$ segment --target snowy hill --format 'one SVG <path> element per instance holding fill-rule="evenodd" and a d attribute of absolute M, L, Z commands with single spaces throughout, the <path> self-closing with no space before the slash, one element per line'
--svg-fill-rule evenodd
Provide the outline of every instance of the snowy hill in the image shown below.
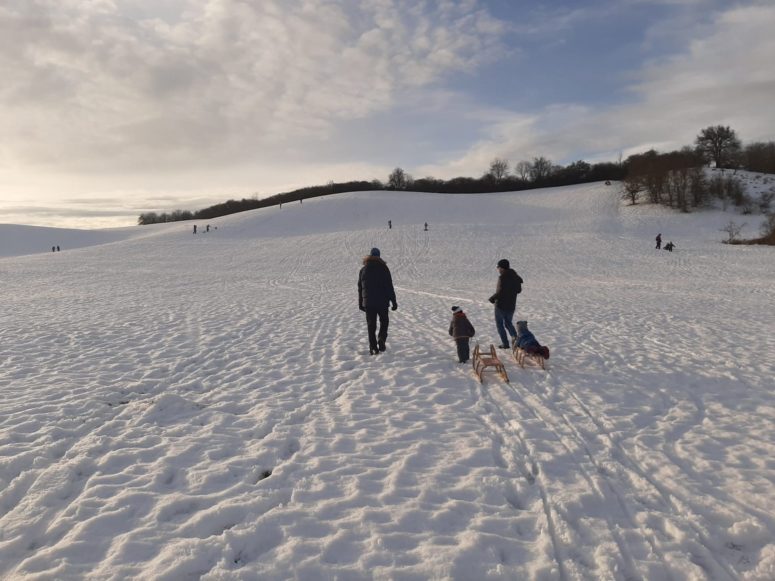
<path fill-rule="evenodd" d="M 68 250 L 125 240 L 129 238 L 143 236 L 149 232 L 143 232 L 138 228 L 128 228 L 93 230 L 77 230 L 61 228 L 0 224 L 0 257 L 17 256 L 51 251 L 52 247 L 60 246 L 60 250 Z"/>
<path fill-rule="evenodd" d="M 17 579 L 638 579 L 774 579 L 775 568 L 775 405 L 773 401 L 775 326 L 772 248 L 719 245 L 729 214 L 715 211 L 683 215 L 650 206 L 624 206 L 614 188 L 593 184 L 540 191 L 470 196 L 376 192 L 350 193 L 210 220 L 211 232 L 192 235 L 190 222 L 91 233 L 61 232 L 56 241 L 20 227 L 0 226 L 0 241 L 14 228 L 15 250 L 3 242 L 0 336 L 0 578 Z M 502 351 L 511 385 L 490 376 L 482 385 L 457 360 L 447 331 L 452 303 L 464 306 L 483 346 L 497 341 L 488 297 L 495 289 L 499 258 L 508 258 L 525 281 L 516 312 L 553 352 L 546 371 L 519 367 Z M 364 316 L 357 310 L 356 279 L 363 255 L 378 245 L 393 274 L 400 309 L 392 314 L 387 353 L 368 356 Z M 677 243 L 674 253 L 653 250 L 656 232 Z"/>

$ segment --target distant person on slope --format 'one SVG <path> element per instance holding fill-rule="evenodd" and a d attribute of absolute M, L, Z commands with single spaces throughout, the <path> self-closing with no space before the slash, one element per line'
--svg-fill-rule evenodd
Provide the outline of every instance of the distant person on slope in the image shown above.
<path fill-rule="evenodd" d="M 656 249 L 660 249 L 662 240 L 661 233 L 659 233 L 656 237 Z"/>
<path fill-rule="evenodd" d="M 512 339 L 516 338 L 517 333 L 512 322 L 516 306 L 517 294 L 521 293 L 521 286 L 524 281 L 510 266 L 508 259 L 500 259 L 497 264 L 499 276 L 495 294 L 490 297 L 489 301 L 495 305 L 495 316 L 496 328 L 501 339 L 500 349 L 509 349 L 509 343 L 507 333 L 511 335 Z"/>
<path fill-rule="evenodd" d="M 674 244 L 671 240 L 669 243 L 665 245 L 665 250 L 667 250 L 671 253 L 675 245 Z"/>
<path fill-rule="evenodd" d="M 396 297 L 392 281 L 392 276 L 386 264 L 380 257 L 380 252 L 378 248 L 372 248 L 369 255 L 363 259 L 363 266 L 360 270 L 358 281 L 358 305 L 360 310 L 366 313 L 369 348 L 370 355 L 384 352 L 386 348 L 385 344 L 388 334 L 389 318 L 388 307 L 391 302 L 393 311 L 397 309 Z M 379 318 L 379 331 L 377 335 L 377 318 Z"/>

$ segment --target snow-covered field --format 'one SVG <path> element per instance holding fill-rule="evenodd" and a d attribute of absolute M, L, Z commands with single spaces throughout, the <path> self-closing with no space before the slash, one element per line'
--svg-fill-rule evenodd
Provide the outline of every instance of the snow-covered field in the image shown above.
<path fill-rule="evenodd" d="M 190 222 L 95 233 L 17 229 L 0 260 L 0 577 L 10 579 L 298 579 L 615 580 L 775 579 L 775 262 L 772 248 L 721 245 L 728 214 L 715 211 L 682 215 L 650 206 L 624 207 L 615 188 L 596 184 L 511 194 L 459 196 L 381 192 L 347 194 L 215 219 L 209 232 L 192 235 Z M 508 258 L 525 281 L 516 313 L 553 352 L 547 370 L 520 367 L 502 351 L 512 384 L 491 376 L 481 385 L 457 359 L 447 330 L 453 303 L 467 310 L 482 346 L 497 342 L 490 303 L 500 258 Z M 393 274 L 400 309 L 392 314 L 387 353 L 369 357 L 364 316 L 357 308 L 356 279 L 363 255 L 378 245 Z M 652 248 L 657 231 L 677 245 L 673 254 Z M 4 242 L 11 226 L 0 226 Z"/>

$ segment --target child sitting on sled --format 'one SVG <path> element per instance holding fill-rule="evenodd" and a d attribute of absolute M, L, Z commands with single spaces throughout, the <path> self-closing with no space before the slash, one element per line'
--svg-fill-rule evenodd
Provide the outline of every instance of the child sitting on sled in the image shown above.
<path fill-rule="evenodd" d="M 469 339 L 475 335 L 475 330 L 460 306 L 452 306 L 453 317 L 449 327 L 449 334 L 456 340 L 458 358 L 460 363 L 464 363 L 468 362 L 470 354 L 469 347 Z"/>
<path fill-rule="evenodd" d="M 523 350 L 527 353 L 533 355 L 540 355 L 545 359 L 549 359 L 549 348 L 540 344 L 532 333 L 527 327 L 527 321 L 517 321 L 516 325 L 517 335 L 515 339 L 515 346 Z"/>

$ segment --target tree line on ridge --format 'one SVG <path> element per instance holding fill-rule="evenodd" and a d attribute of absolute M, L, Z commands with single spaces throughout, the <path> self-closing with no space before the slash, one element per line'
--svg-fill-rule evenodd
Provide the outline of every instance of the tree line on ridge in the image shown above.
<path fill-rule="evenodd" d="M 714 198 L 721 199 L 724 205 L 731 203 L 741 208 L 744 213 L 752 213 L 757 202 L 762 213 L 768 213 L 775 190 L 755 202 L 748 198 L 742 185 L 733 175 L 736 169 L 775 174 L 775 142 L 757 142 L 743 146 L 733 129 L 719 125 L 705 128 L 698 134 L 693 147 L 688 146 L 676 151 L 661 153 L 654 150 L 632 155 L 623 161 L 591 164 L 580 160 L 565 166 L 555 164 L 543 156 L 516 162 L 512 168 L 506 159 L 495 157 L 482 177 L 458 177 L 446 180 L 429 177 L 415 179 L 399 167 L 395 168 L 384 183 L 380 180 L 337 182 L 306 187 L 262 198 L 255 196 L 238 200 L 233 199 L 196 211 L 147 212 L 140 215 L 138 221 L 140 225 L 196 219 L 209 219 L 244 211 L 346 192 L 375 190 L 408 191 L 454 194 L 507 192 L 601 181 L 621 181 L 624 196 L 634 203 L 642 200 L 670 206 L 685 212 L 704 205 Z M 703 169 L 709 163 L 720 169 L 731 170 L 708 179 Z"/>

